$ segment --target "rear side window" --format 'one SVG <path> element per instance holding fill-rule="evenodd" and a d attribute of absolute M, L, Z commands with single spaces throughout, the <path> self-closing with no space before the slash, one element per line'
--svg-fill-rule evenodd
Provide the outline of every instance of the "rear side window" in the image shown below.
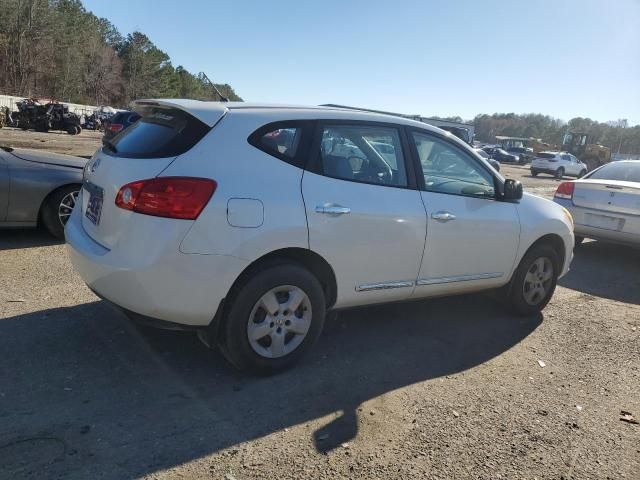
<path fill-rule="evenodd" d="M 154 107 L 146 111 L 141 119 L 114 137 L 104 149 L 107 154 L 114 156 L 132 158 L 160 158 L 177 156 L 187 151 L 202 139 L 210 129 L 207 125 L 185 112 L 177 109 L 161 108 Z"/>
<path fill-rule="evenodd" d="M 259 144 L 265 151 L 292 159 L 295 157 L 300 141 L 302 134 L 302 129 L 298 127 L 288 127 L 286 128 L 277 128 L 265 133 L 259 137 L 258 142 Z"/>
<path fill-rule="evenodd" d="M 309 145 L 313 129 L 313 121 L 299 120 L 290 120 L 271 123 L 263 126 L 251 134 L 248 139 L 249 144 L 270 155 L 300 168 L 304 168 L 306 162 Z"/>

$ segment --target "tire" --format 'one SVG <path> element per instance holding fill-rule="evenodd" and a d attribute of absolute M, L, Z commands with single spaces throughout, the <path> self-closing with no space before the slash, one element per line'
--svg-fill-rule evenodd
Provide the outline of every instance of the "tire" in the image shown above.
<path fill-rule="evenodd" d="M 582 178 L 583 177 L 587 174 L 587 170 L 583 169 L 583 171 L 582 169 L 578 175 L 578 178 Z"/>
<path fill-rule="evenodd" d="M 535 177 L 537 176 L 539 172 L 536 170 L 531 170 L 531 174 L 534 178 Z"/>
<path fill-rule="evenodd" d="M 509 290 L 509 306 L 514 313 L 525 316 L 537 313 L 543 310 L 553 295 L 556 287 L 559 270 L 559 258 L 554 249 L 549 244 L 542 244 L 533 247 L 524 256 L 514 274 Z M 537 276 L 539 271 L 544 276 L 549 275 L 548 280 L 543 280 Z M 540 269 L 541 259 L 544 265 L 544 269 Z M 538 283 L 542 288 L 537 288 Z"/>
<path fill-rule="evenodd" d="M 44 225 L 53 236 L 59 239 L 64 239 L 64 226 L 69 217 L 80 187 L 79 185 L 70 185 L 61 188 L 55 191 L 46 198 L 41 210 L 41 218 Z"/>
<path fill-rule="evenodd" d="M 579 236 L 575 236 L 574 247 L 575 248 L 579 247 L 583 242 L 584 241 L 584 237 Z"/>
<path fill-rule="evenodd" d="M 67 133 L 70 135 L 75 135 L 77 133 L 74 125 L 72 125 L 67 128 Z"/>
<path fill-rule="evenodd" d="M 306 269 L 295 263 L 283 263 L 270 266 L 254 275 L 240 285 L 231 296 L 228 306 L 224 312 L 218 338 L 218 345 L 225 358 L 240 371 L 263 375 L 276 373 L 292 366 L 311 348 L 321 333 L 324 323 L 326 311 L 326 302 L 322 287 L 317 278 Z M 295 312 L 287 311 L 286 304 L 293 298 L 302 298 L 300 292 L 305 296 L 300 302 Z M 306 333 L 294 334 L 295 325 Z M 250 339 L 250 328 L 255 328 L 253 338 Z M 270 311 L 263 305 L 270 304 Z M 265 303 L 261 302 L 265 298 L 270 299 Z"/>
<path fill-rule="evenodd" d="M 76 135 L 80 134 L 82 130 L 81 126 L 76 125 L 75 128 L 75 133 Z"/>
<path fill-rule="evenodd" d="M 559 179 L 560 181 L 563 177 L 565 172 L 563 167 L 561 167 L 557 169 L 555 173 L 555 178 Z"/>

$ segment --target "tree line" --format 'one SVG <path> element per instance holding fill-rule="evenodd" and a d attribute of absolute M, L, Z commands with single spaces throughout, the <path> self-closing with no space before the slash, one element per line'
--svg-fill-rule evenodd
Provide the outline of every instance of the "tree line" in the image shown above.
<path fill-rule="evenodd" d="M 633 154 L 640 154 L 640 125 L 630 126 L 627 120 L 621 119 L 604 123 L 593 120 L 589 118 L 576 117 L 567 122 L 547 115 L 535 114 L 495 113 L 491 115 L 480 114 L 470 121 L 465 121 L 460 117 L 435 117 L 445 120 L 473 124 L 474 126 L 476 140 L 488 143 L 496 143 L 496 136 L 507 136 L 542 139 L 546 143 L 561 145 L 564 134 L 571 131 L 588 133 L 592 138 L 592 142 L 601 144 L 610 148 L 612 153 Z"/>
<path fill-rule="evenodd" d="M 75 103 L 124 107 L 135 98 L 189 98 L 205 100 L 219 100 L 217 93 L 202 74 L 195 75 L 181 66 L 174 67 L 168 55 L 156 46 L 144 33 L 137 31 L 123 36 L 109 20 L 98 17 L 85 9 L 80 0 L 2 0 L 0 10 L 0 91 L 6 94 L 30 97 L 43 97 Z M 215 84 L 221 94 L 231 100 L 242 101 L 229 84 Z"/>

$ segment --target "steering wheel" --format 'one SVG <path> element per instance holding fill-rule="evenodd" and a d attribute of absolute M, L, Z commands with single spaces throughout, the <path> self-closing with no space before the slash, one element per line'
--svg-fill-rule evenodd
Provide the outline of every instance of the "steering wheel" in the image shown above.
<path fill-rule="evenodd" d="M 353 159 L 361 160 L 362 164 L 360 171 L 360 173 L 362 180 L 386 184 L 391 182 L 393 178 L 392 168 L 385 163 L 384 164 L 385 169 L 381 170 L 373 168 L 369 160 L 358 156 L 351 156 L 346 159 L 350 162 Z M 385 176 L 387 180 L 385 182 Z"/>

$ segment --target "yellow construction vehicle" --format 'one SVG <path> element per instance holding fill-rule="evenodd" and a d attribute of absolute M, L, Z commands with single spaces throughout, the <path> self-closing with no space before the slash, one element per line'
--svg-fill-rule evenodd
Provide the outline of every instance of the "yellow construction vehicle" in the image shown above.
<path fill-rule="evenodd" d="M 611 161 L 611 149 L 598 143 L 591 143 L 592 139 L 589 134 L 582 132 L 567 132 L 564 136 L 562 144 L 562 149 L 574 155 L 587 165 L 589 171 Z"/>

